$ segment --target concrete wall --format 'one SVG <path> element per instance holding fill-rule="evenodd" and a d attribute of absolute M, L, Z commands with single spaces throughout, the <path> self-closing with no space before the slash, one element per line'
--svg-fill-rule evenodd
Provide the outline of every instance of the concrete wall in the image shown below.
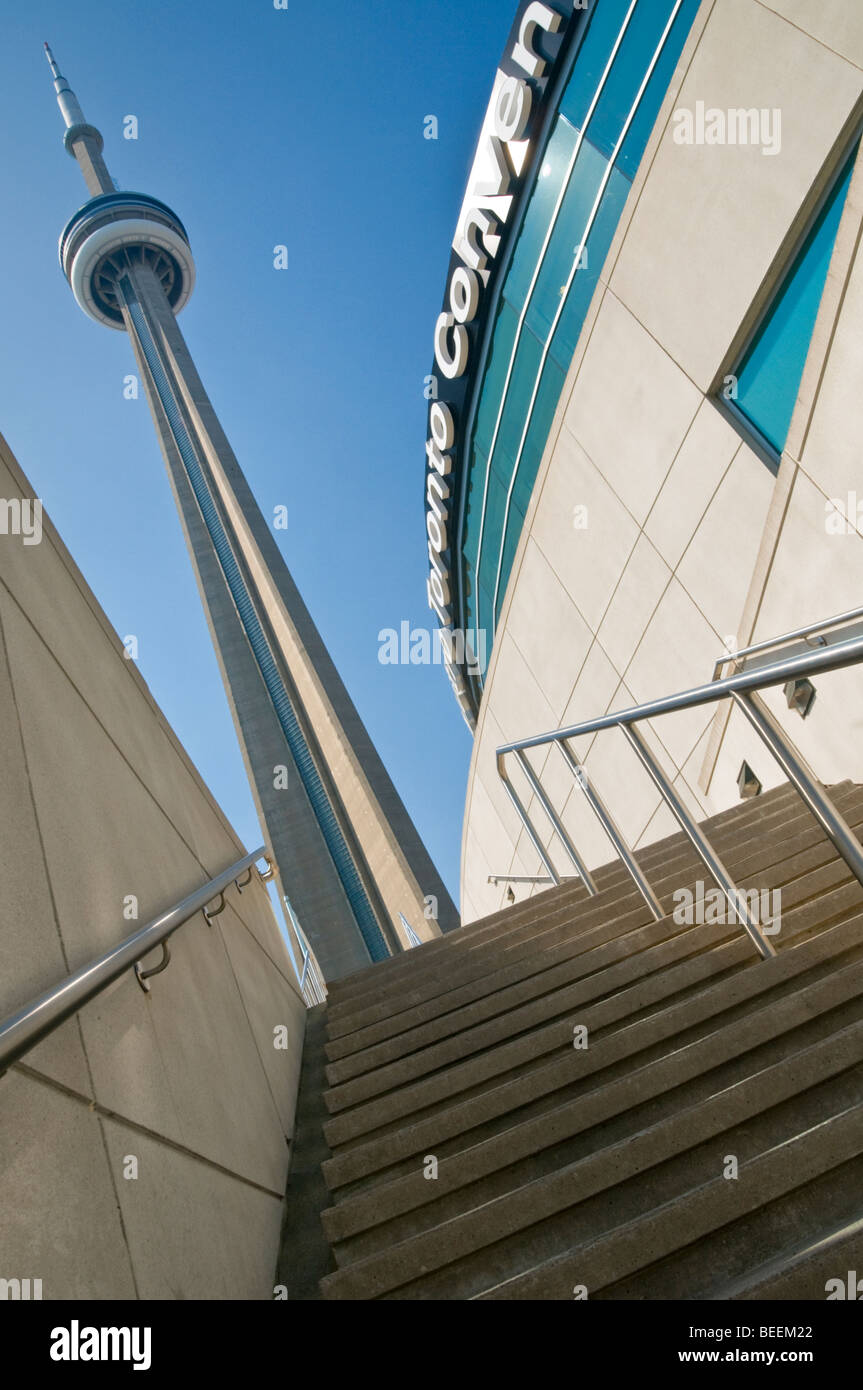
<path fill-rule="evenodd" d="M 44 1299 L 271 1299 L 306 1015 L 266 890 L 256 878 L 243 895 L 229 889 L 226 909 L 209 927 L 200 914 L 172 937 L 170 966 L 144 995 L 130 971 L 0 1078 L 0 1278 L 42 1279 Z M 124 900 L 137 896 L 139 927 L 246 853 L 190 762 L 47 518 L 41 544 L 25 545 L 21 536 L 0 535 L 0 720 L 4 733 L 3 775 L 0 779 L 0 1017 L 7 1015 L 136 929 L 124 916 Z M 31 496 L 28 484 L 0 439 L 0 498 Z M 274 1028 L 288 1028 L 288 1050 L 274 1048 Z M 130 1155 L 138 1160 L 138 1178 L 126 1178 Z"/>
<path fill-rule="evenodd" d="M 776 478 L 711 399 L 778 281 L 863 112 L 863 8 L 837 0 L 704 0 L 620 223 L 565 384 L 518 549 L 489 668 L 468 788 L 462 858 L 462 917 L 466 922 L 501 905 L 504 889 L 487 885 L 488 874 L 537 874 L 541 866 L 496 776 L 494 751 L 500 744 L 707 681 L 727 641 L 740 646 L 863 603 L 863 550 L 859 520 L 848 535 L 829 535 L 825 525 L 827 499 L 860 492 L 859 441 L 863 432 L 863 256 L 863 174 L 859 163 L 843 219 L 785 455 Z M 739 766 L 745 757 L 767 788 L 779 779 L 769 756 L 741 719 L 704 708 L 653 722 L 648 737 L 690 808 L 700 817 L 734 803 Z M 860 732 L 863 673 L 845 672 L 818 680 L 816 705 L 805 725 L 774 692 L 767 700 L 825 781 L 863 776 Z M 675 828 L 620 734 L 612 731 L 577 750 L 631 842 L 640 845 Z M 780 109 L 783 145 L 775 156 L 741 145 L 679 145 L 672 140 L 672 112 L 701 102 L 719 108 Z M 609 860 L 609 847 L 556 754 L 535 760 L 571 833 L 591 865 Z M 588 506 L 588 529 L 574 530 L 574 508 Z M 558 867 L 567 867 L 558 843 L 553 850 Z"/>

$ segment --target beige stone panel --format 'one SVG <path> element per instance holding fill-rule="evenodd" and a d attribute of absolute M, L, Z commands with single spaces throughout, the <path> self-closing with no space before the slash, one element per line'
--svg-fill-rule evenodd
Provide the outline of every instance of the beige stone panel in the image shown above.
<path fill-rule="evenodd" d="M 468 775 L 464 813 L 462 819 L 460 880 L 460 898 L 470 891 L 476 902 L 481 901 L 477 875 L 471 867 L 473 855 L 468 843 L 471 836 L 476 845 L 476 827 L 482 826 L 481 843 L 495 845 L 499 837 L 506 833 L 496 810 L 490 815 L 489 797 L 484 787 L 480 787 L 480 770 L 495 766 L 495 748 L 505 742 L 502 732 L 490 712 L 488 700 L 484 700 L 481 706 Z M 517 819 L 511 807 L 506 811 L 513 816 L 510 841 L 510 852 L 518 835 Z M 497 654 L 496 650 L 492 657 L 492 672 L 496 666 Z"/>
<path fill-rule="evenodd" d="M 136 1295 L 129 1256 L 112 1184 L 99 1117 L 84 1103 L 39 1080 L 13 1069 L 4 1077 L 0 1089 L 0 1171 L 3 1181 L 3 1199 L 0 1205 L 0 1245 L 3 1278 L 41 1278 L 43 1300 L 134 1299 Z M 159 1240 L 157 1223 L 151 1239 Z"/>
<path fill-rule="evenodd" d="M 779 542 L 768 577 L 752 642 L 777 636 L 808 621 L 816 621 L 860 606 L 863 593 L 863 539 L 855 532 L 839 535 L 827 534 L 825 527 L 825 495 L 799 470 L 796 476 Z"/>
<path fill-rule="evenodd" d="M 171 1059 L 164 1055 L 153 1015 L 152 996 L 142 992 L 130 970 L 100 993 L 79 1012 L 78 1019 L 93 1079 L 92 1088 L 95 1099 L 104 1106 L 178 1143 L 186 1143 L 186 1131 L 172 1083 Z M 176 936 L 171 945 L 172 956 L 171 971 L 177 966 L 180 938 Z M 159 962 L 158 950 L 146 962 L 147 967 Z M 151 983 L 155 986 L 167 980 L 166 972 Z"/>
<path fill-rule="evenodd" d="M 863 669 L 859 667 L 813 677 L 816 696 L 811 712 L 804 721 L 795 711 L 789 710 L 781 688 L 762 692 L 762 699 L 782 726 L 787 736 L 808 761 L 816 775 L 824 784 L 832 784 L 848 778 L 863 783 Z M 761 779 L 761 767 L 765 768 L 764 786 L 773 785 L 776 779 L 770 766 L 774 760 L 768 750 L 762 745 L 757 751 L 760 766 L 756 770 Z"/>
<path fill-rule="evenodd" d="M 507 635 L 515 642 L 530 669 L 535 675 L 551 710 L 560 718 L 591 644 L 592 633 L 536 543 L 529 538 L 506 625 Z"/>
<path fill-rule="evenodd" d="M 860 71 L 755 0 L 723 0 L 714 6 L 675 107 L 693 111 L 699 100 L 708 108 L 782 110 L 781 153 L 764 156 L 759 145 L 679 145 L 673 140 L 674 122 L 670 120 L 611 279 L 611 288 L 703 391 L 709 390 L 798 214 L 861 92 Z"/>
<path fill-rule="evenodd" d="M 511 803 L 495 770 L 490 769 L 478 778 L 474 799 L 474 811 L 471 824 L 484 847 L 492 872 L 507 872 L 522 832 L 522 824 Z M 526 791 L 518 770 L 511 772 L 512 784 L 520 796 L 526 801 Z"/>
<path fill-rule="evenodd" d="M 578 851 L 589 865 L 605 862 L 609 853 L 608 842 L 561 753 L 555 748 L 535 750 L 529 755 L 551 804 L 561 817 Z M 620 683 L 620 676 L 599 643 L 594 641 L 561 721 L 561 728 L 604 714 L 610 706 Z M 532 820 L 543 832 L 543 843 L 548 843 L 549 825 L 536 797 L 532 796 L 527 804 Z M 550 841 L 555 861 L 569 872 L 568 858 L 556 835 Z M 573 751 L 580 760 L 586 757 L 597 735 L 577 740 L 573 746 Z"/>
<path fill-rule="evenodd" d="M 255 937 L 244 925 L 237 914 L 232 912 L 219 919 L 224 923 L 221 933 L 261 1063 L 266 1074 L 284 1135 L 293 1137 L 295 1112 L 306 1020 L 306 1006 L 290 983 L 276 971 Z M 276 1027 L 287 1029 L 287 1049 L 274 1047 Z"/>
<path fill-rule="evenodd" d="M 607 653 L 599 642 L 594 642 L 582 669 L 578 681 L 563 715 L 562 726 L 569 727 L 578 723 L 588 721 L 605 713 L 611 708 L 622 674 L 611 661 Z M 582 740 L 578 747 L 579 756 L 583 756 L 587 746 L 586 740 Z"/>
<path fill-rule="evenodd" d="M 627 685 L 633 692 L 635 703 L 641 704 L 659 697 L 681 692 L 709 680 L 721 646 L 717 635 L 679 582 L 672 579 L 648 627 L 632 662 L 626 673 Z M 707 706 L 672 713 L 655 720 L 654 727 L 679 770 L 710 720 L 712 712 Z"/>
<path fill-rule="evenodd" d="M 546 478 L 531 534 L 591 629 L 596 630 L 638 536 L 637 524 L 568 429 L 564 428 L 561 432 Z M 577 505 L 587 507 L 588 528 L 576 530 L 574 526 L 574 510 Z"/>
<path fill-rule="evenodd" d="M 661 800 L 660 795 L 620 729 L 612 728 L 601 733 L 597 738 L 585 763 L 589 778 L 629 843 L 634 846 L 642 837 Z M 656 727 L 642 721 L 639 730 L 665 773 L 673 781 L 680 768 L 662 741 Z M 637 703 L 631 691 L 621 683 L 613 702 L 613 709 L 623 709 Z M 681 787 L 681 795 L 687 808 L 697 816 L 699 810 L 685 787 Z"/>
<path fill-rule="evenodd" d="M 464 889 L 469 892 L 478 904 L 486 901 L 483 885 L 488 872 L 507 873 L 522 829 L 512 806 L 505 804 L 506 796 L 502 788 L 477 776 L 474 783 L 471 813 L 463 852 L 462 881 Z M 501 819 L 501 814 L 506 815 L 506 825 Z"/>
<path fill-rule="evenodd" d="M 0 558 L 0 576 L 52 655 L 197 855 L 212 863 L 211 874 L 231 862 L 232 848 L 221 849 L 236 838 L 164 719 L 133 662 L 124 659 L 120 641 L 56 535 L 46 516 L 42 542 L 37 546 L 4 546 Z M 0 439 L 0 495 L 10 496 L 23 490 L 21 473 L 8 466 L 8 456 Z"/>
<path fill-rule="evenodd" d="M 566 412 L 565 424 L 639 525 L 644 522 L 701 403 L 700 394 L 672 359 L 613 294 L 606 294 Z"/>
<path fill-rule="evenodd" d="M 164 816 L 13 604 L 6 598 L 3 616 L 47 861 L 70 967 L 74 970 L 170 906 L 201 882 L 201 871 Z M 199 916 L 182 927 L 172 940 L 172 964 L 145 998 L 130 972 L 79 1013 L 98 1100 L 104 1105 L 236 1168 L 246 1163 L 260 1180 L 280 1182 L 284 1145 L 239 995 L 218 934 L 212 935 Z M 137 921 L 123 919 L 124 899 L 132 893 L 139 898 Z"/>
<path fill-rule="evenodd" d="M 680 775 L 685 782 L 694 803 L 700 807 L 699 819 L 705 819 L 734 804 L 736 797 L 736 778 L 733 788 L 726 788 L 724 798 L 714 796 L 712 790 L 707 794 L 700 785 L 698 781 L 711 738 L 712 720 L 685 762 Z M 728 702 L 724 702 L 713 709 L 728 707 Z"/>
<path fill-rule="evenodd" d="M 3 641 L 0 634 L 0 727 L 3 731 L 3 775 L 0 784 L 0 1021 L 14 1014 L 32 1000 L 61 981 L 68 973 L 48 883 L 32 798 L 25 755 Z M 26 1055 L 28 1065 L 46 1073 L 75 1091 L 88 1092 L 89 1079 L 77 1024 L 73 1018 Z M 0 545 L 8 544 L 10 537 L 0 539 Z"/>
<path fill-rule="evenodd" d="M 749 589 L 775 481 L 774 477 L 748 446 L 742 445 L 725 475 L 676 571 L 676 577 L 714 628 L 724 638 L 737 633 Z"/>
<path fill-rule="evenodd" d="M 488 883 L 488 875 L 492 872 L 487 855 L 487 846 L 493 843 L 487 825 L 481 823 L 478 835 L 471 830 L 466 839 L 463 856 L 462 873 L 463 887 L 462 891 L 463 923 L 483 917 L 497 910 L 501 902 L 502 890 Z M 464 915 L 464 902 L 468 896 L 471 901 L 473 915 L 469 918 Z M 512 843 L 508 842 L 510 859 L 512 854 Z"/>
<path fill-rule="evenodd" d="M 573 787 L 568 792 L 561 813 L 561 818 L 568 835 L 589 870 L 593 870 L 614 860 L 616 853 L 581 788 Z M 594 773 L 596 780 L 596 790 L 606 803 L 610 812 L 615 816 L 616 798 L 614 786 L 602 784 L 603 772 L 598 763 Z M 559 863 L 566 863 L 564 853 L 559 850 Z"/>
<path fill-rule="evenodd" d="M 782 784 L 785 779 L 772 755 L 740 712 L 735 708 L 731 713 L 710 790 L 711 800 L 717 811 L 738 804 L 740 799 L 737 780 L 743 761 L 747 762 L 761 782 L 765 791 Z"/>
<path fill-rule="evenodd" d="M 498 633 L 497 641 L 500 645 L 493 686 L 485 692 L 496 724 L 503 735 L 503 742 L 508 742 L 542 733 L 557 727 L 558 721 L 557 713 L 548 702 L 529 664 L 509 633 Z M 487 767 L 480 767 L 481 776 L 485 774 Z M 484 762 L 490 761 L 488 751 Z"/>
<path fill-rule="evenodd" d="M 598 641 L 619 671 L 625 671 L 637 648 L 643 634 L 671 578 L 671 571 L 650 542 L 642 535 L 634 548 L 597 634 Z"/>
<path fill-rule="evenodd" d="M 73 970 L 135 929 L 136 923 L 123 917 L 124 901 L 129 894 L 138 897 L 138 927 L 202 883 L 201 870 L 160 809 L 13 602 L 0 592 L 0 606 L 44 846 L 70 966 Z"/>
<path fill-rule="evenodd" d="M 828 498 L 838 498 L 848 512 L 848 493 L 854 493 L 860 504 L 860 515 L 855 509 L 849 512 L 852 523 L 863 531 L 863 485 L 860 462 L 860 441 L 863 436 L 863 393 L 859 387 L 863 377 L 863 333 L 859 330 L 863 317 L 863 257 L 858 253 L 847 287 L 842 309 L 835 327 L 801 461 L 806 473 Z"/>
<path fill-rule="evenodd" d="M 664 802 L 660 802 L 644 829 L 633 844 L 633 848 L 638 849 L 648 846 L 657 841 L 680 832 L 680 826 L 669 808 Z M 682 779 L 680 775 L 673 780 L 675 788 L 679 789 Z"/>
<path fill-rule="evenodd" d="M 477 909 L 469 895 L 463 895 L 461 901 L 461 916 L 462 924 L 466 925 L 479 919 L 484 915 L 481 911 Z"/>
<path fill-rule="evenodd" d="M 851 62 L 863 68 L 863 8 L 853 0 L 817 0 L 817 4 L 811 0 L 761 0 L 764 5 Z"/>
<path fill-rule="evenodd" d="M 274 1191 L 283 1190 L 287 1166 L 286 1136 L 222 936 L 242 929 L 229 908 L 219 919 L 223 924 L 221 933 L 207 926 L 200 913 L 177 932 L 171 941 L 172 960 L 168 970 L 154 979 L 146 1002 L 179 1118 L 182 1141 L 189 1149 Z M 105 1038 L 98 1050 L 90 1045 L 89 1013 L 84 1011 L 81 1022 L 93 1064 L 99 1101 L 122 1116 L 137 1119 L 124 1093 L 128 1088 L 124 1078 L 118 1076 Z"/>
<path fill-rule="evenodd" d="M 134 1131 L 113 1120 L 105 1120 L 107 1143 L 115 1171 L 122 1171 L 123 1156 L 132 1152 L 139 1158 L 138 1179 L 118 1182 L 122 1214 L 133 1256 L 136 1279 L 142 1300 L 243 1300 L 272 1299 L 283 1203 L 276 1197 L 173 1148 Z M 159 1223 L 153 1221 L 153 1212 L 159 1212 Z"/>
<path fill-rule="evenodd" d="M 740 437 L 711 401 L 704 401 L 686 438 L 678 453 L 644 526 L 645 533 L 665 561 L 672 569 L 676 568 L 740 445 Z"/>
<path fill-rule="evenodd" d="M 708 727 L 687 759 L 681 772 L 672 779 L 674 787 L 692 816 L 698 823 L 711 814 L 714 808 L 708 805 L 706 799 L 696 786 L 696 779 L 706 751 L 709 735 Z M 645 846 L 670 835 L 681 833 L 681 827 L 664 800 L 659 806 L 637 841 L 637 847 Z"/>
<path fill-rule="evenodd" d="M 530 755 L 532 763 L 541 775 L 541 782 L 551 804 L 560 817 L 576 849 L 590 869 L 609 861 L 612 856 L 611 846 L 581 789 L 577 786 L 563 756 L 556 749 L 549 749 L 542 755 L 539 749 Z M 596 640 L 589 653 L 561 721 L 561 728 L 602 715 L 610 708 L 620 684 L 620 675 Z M 555 864 L 565 873 L 571 872 L 568 856 L 556 834 L 552 835 L 549 823 L 534 795 L 528 804 L 529 815 L 541 833 L 542 842 L 549 847 Z M 581 761 L 586 759 L 595 740 L 609 735 L 601 734 L 583 738 L 573 743 L 573 752 Z"/>

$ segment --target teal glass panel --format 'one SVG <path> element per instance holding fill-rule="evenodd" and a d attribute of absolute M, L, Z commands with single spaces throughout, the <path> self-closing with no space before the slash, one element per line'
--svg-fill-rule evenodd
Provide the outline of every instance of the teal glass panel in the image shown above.
<path fill-rule="evenodd" d="M 503 292 L 504 297 L 518 312 L 522 309 L 538 263 L 543 245 L 576 145 L 577 133 L 567 122 L 558 120 L 547 145 L 539 172 L 513 255 Z"/>
<path fill-rule="evenodd" d="M 560 310 L 567 284 L 608 166 L 606 159 L 586 139 L 581 146 L 573 169 L 573 173 L 537 282 L 526 316 L 526 323 L 544 344 Z"/>
<path fill-rule="evenodd" d="M 524 514 L 521 509 L 513 505 L 511 509 L 509 521 L 506 534 L 497 603 L 495 614 L 495 625 L 497 624 L 505 597 L 507 584 L 524 523 Z"/>
<path fill-rule="evenodd" d="M 782 453 L 793 413 L 856 156 L 856 148 L 842 171 L 746 353 L 734 374 L 738 379 L 736 405 L 778 454 Z"/>
<path fill-rule="evenodd" d="M 505 516 L 507 493 L 514 466 L 512 461 L 505 454 L 500 454 L 501 471 L 494 465 L 490 474 L 486 502 L 481 555 L 479 561 L 477 580 L 480 590 L 484 589 L 490 596 L 494 594 Z M 477 615 L 480 626 L 491 627 L 491 610 L 480 601 Z"/>
<path fill-rule="evenodd" d="M 552 343 L 550 355 L 561 368 L 568 369 L 594 292 L 618 224 L 620 215 L 631 187 L 630 181 L 615 166 L 612 170 L 585 249 L 584 260 L 574 279 L 565 303 Z"/>
<path fill-rule="evenodd" d="M 565 379 L 565 372 L 548 357 L 543 372 L 522 455 L 516 474 L 512 497 L 513 503 L 522 513 L 526 512 Z"/>
<path fill-rule="evenodd" d="M 472 627 L 476 621 L 476 586 L 475 579 L 478 542 L 482 515 L 487 461 L 485 454 L 474 446 L 471 450 L 469 468 L 467 472 L 467 493 L 465 507 L 462 553 L 464 563 L 462 574 L 462 591 L 465 607 L 465 627 Z"/>
<path fill-rule="evenodd" d="M 634 178 L 692 24 L 701 0 L 684 0 L 674 20 L 670 31 L 623 142 L 616 164 L 630 179 Z M 654 53 L 673 9 L 671 4 L 656 5 L 656 21 L 653 48 Z"/>
<path fill-rule="evenodd" d="M 561 102 L 560 112 L 577 129 L 581 129 L 614 47 L 630 6 L 629 0 L 602 0 L 598 5 L 594 5 L 586 35 L 578 51 L 573 72 Z"/>
<path fill-rule="evenodd" d="M 501 472 L 501 459 L 504 454 L 512 461 L 517 460 L 523 432 L 526 424 L 532 395 L 539 373 L 542 354 L 542 342 L 525 326 L 520 337 L 509 388 L 505 401 L 492 466 Z"/>
<path fill-rule="evenodd" d="M 474 441 L 486 455 L 490 449 L 516 335 L 519 317 L 506 300 L 502 299 L 499 306 L 474 425 Z"/>

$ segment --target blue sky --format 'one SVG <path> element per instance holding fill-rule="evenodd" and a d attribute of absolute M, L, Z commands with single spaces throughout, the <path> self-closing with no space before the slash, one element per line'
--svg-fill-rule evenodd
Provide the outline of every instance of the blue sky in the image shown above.
<path fill-rule="evenodd" d="M 119 186 L 151 193 L 172 205 L 187 227 L 197 263 L 197 288 L 180 321 L 206 387 L 266 516 L 280 503 L 288 506 L 289 530 L 277 533 L 289 566 L 396 784 L 456 901 L 464 796 L 471 741 L 441 668 L 380 665 L 378 631 L 434 622 L 425 601 L 423 378 L 431 368 L 433 326 L 442 299 L 449 247 L 495 69 L 516 9 L 504 0 L 291 0 L 286 13 L 267 0 L 150 1 L 120 6 L 113 0 L 30 0 L 14 17 L 7 8 L 0 65 L 5 202 L 0 263 L 0 428 L 117 631 L 138 636 L 140 670 L 203 776 L 247 845 L 260 838 L 257 821 L 182 534 L 145 400 L 124 400 L 123 377 L 135 368 L 128 340 L 91 322 L 78 309 L 58 267 L 57 239 L 67 219 L 88 196 L 80 173 L 62 147 L 62 125 L 41 43 L 47 38 L 87 117 L 104 132 L 106 162 Z M 273 246 L 288 246 L 289 270 L 273 270 Z M 123 140 L 123 117 L 138 116 L 138 141 Z M 437 115 L 439 140 L 423 139 L 423 120 Z"/>

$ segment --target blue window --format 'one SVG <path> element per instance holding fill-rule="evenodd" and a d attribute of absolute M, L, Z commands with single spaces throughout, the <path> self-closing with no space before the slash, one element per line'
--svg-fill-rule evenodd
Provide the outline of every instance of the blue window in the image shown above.
<path fill-rule="evenodd" d="M 728 403 L 747 420 L 778 457 L 784 449 L 857 153 L 856 146 L 835 182 L 803 245 L 789 269 L 733 375 L 737 378 L 736 397 Z"/>

